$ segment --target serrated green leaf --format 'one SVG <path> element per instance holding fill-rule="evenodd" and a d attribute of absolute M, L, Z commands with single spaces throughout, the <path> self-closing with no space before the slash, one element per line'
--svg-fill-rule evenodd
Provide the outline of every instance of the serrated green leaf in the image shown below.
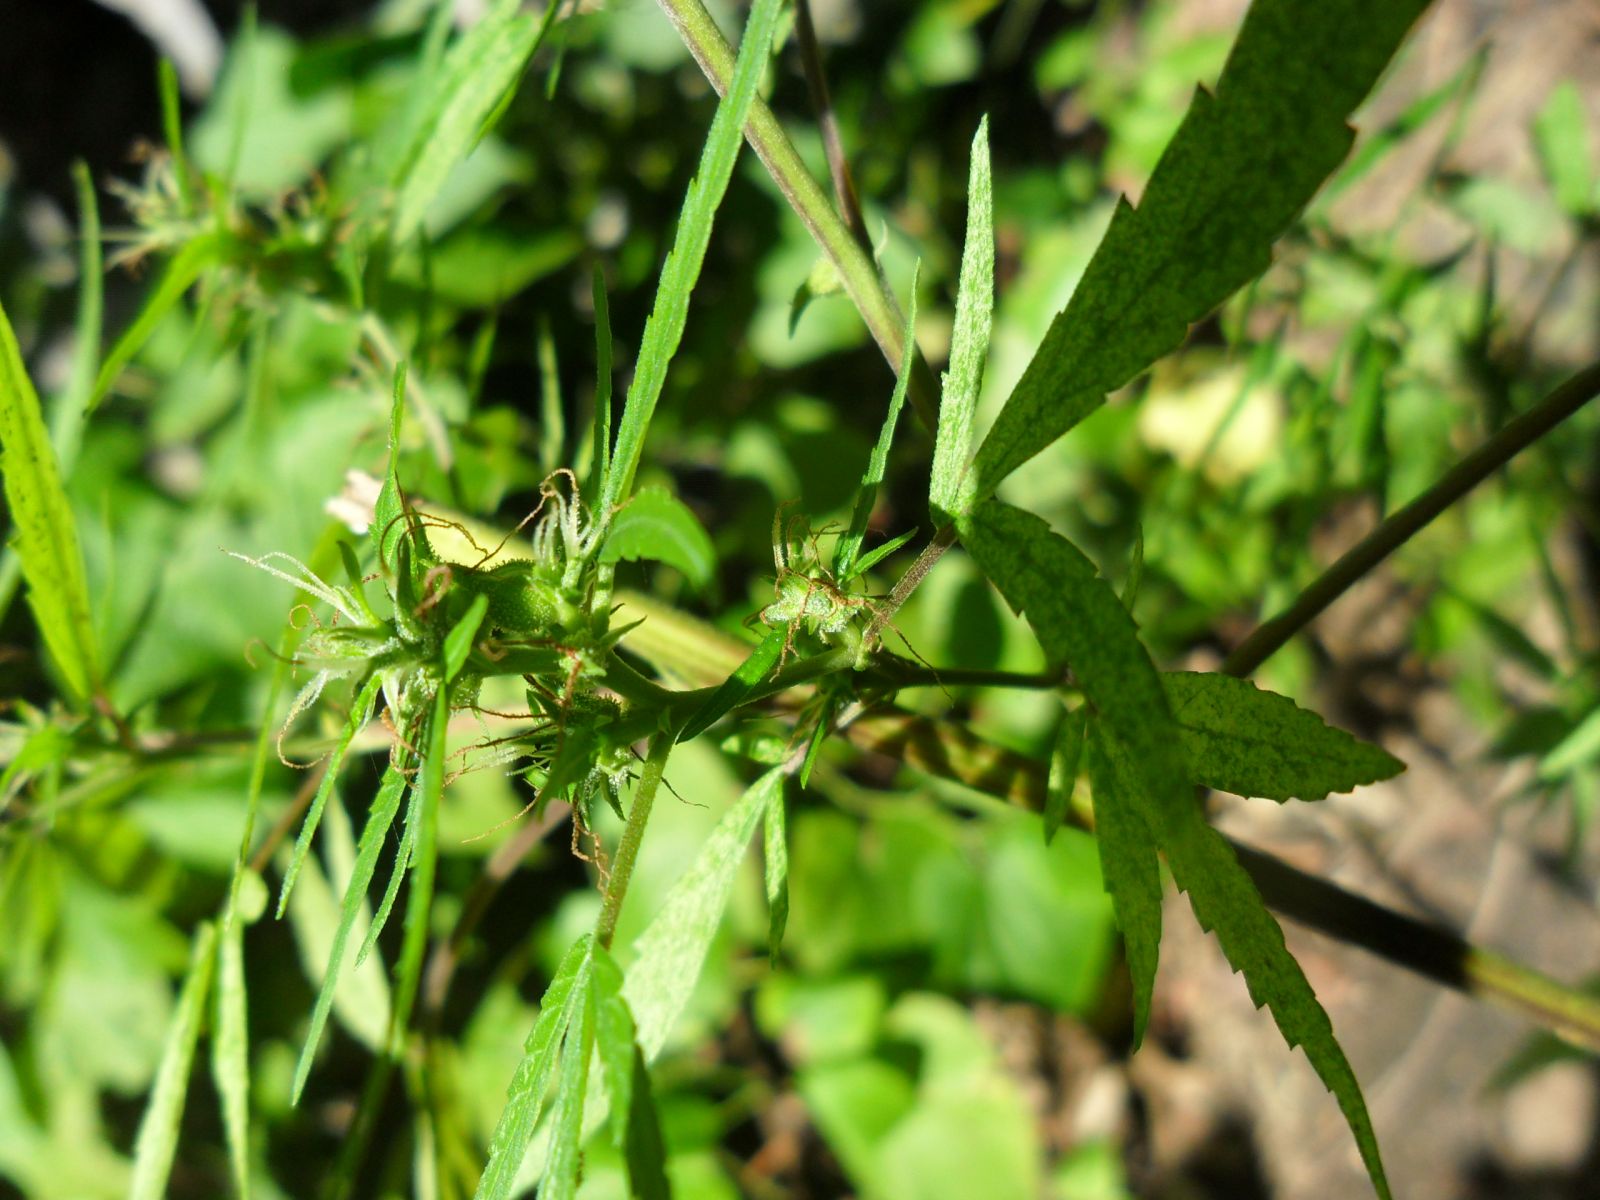
<path fill-rule="evenodd" d="M 752 102 L 768 62 L 780 0 L 755 0 L 741 41 L 732 80 L 713 118 L 696 175 L 689 185 L 672 248 L 664 265 L 653 308 L 646 323 L 599 512 L 605 515 L 617 507 L 630 493 L 650 421 L 685 326 L 689 300 L 704 261 L 714 218 L 730 179 Z"/>
<path fill-rule="evenodd" d="M 1332 1032 L 1330 1022 L 1284 942 L 1282 933 L 1225 841 L 1207 825 L 1190 785 L 1180 732 L 1167 703 L 1164 687 L 1119 599 L 1080 551 L 1036 517 L 991 499 L 959 521 L 963 543 L 1015 610 L 1025 615 L 1050 659 L 1068 662 L 1096 716 L 1091 762 L 1103 869 L 1119 920 L 1130 939 L 1129 964 L 1135 980 L 1136 1008 L 1147 1004 L 1154 973 L 1154 938 L 1159 932 L 1159 887 L 1152 885 L 1155 846 L 1159 846 L 1204 928 L 1215 931 L 1230 962 L 1244 974 L 1255 1003 L 1269 1005 L 1288 1044 L 1304 1046 L 1310 1062 L 1337 1099 L 1379 1195 L 1390 1195 L 1376 1140 L 1358 1084 Z"/>
<path fill-rule="evenodd" d="M 250 1193 L 249 1130 L 249 1096 L 250 1084 L 247 999 L 243 952 L 244 921 L 236 914 L 231 921 L 225 918 L 218 950 L 218 973 L 215 1023 L 212 1044 L 212 1075 L 219 1098 L 232 1185 L 236 1200 L 248 1200 Z"/>
<path fill-rule="evenodd" d="M 366 725 L 382 685 L 382 677 L 375 672 L 365 683 L 358 694 L 328 760 L 327 765 L 297 838 L 289 865 L 284 874 L 276 914 L 280 920 L 284 914 L 295 882 L 301 870 L 329 798 L 332 794 L 344 756 L 357 733 Z"/>
<path fill-rule="evenodd" d="M 1182 731 L 1183 744 L 1193 780 L 1207 787 L 1247 797 L 1312 800 L 1391 777 L 1404 770 L 1404 764 L 1385 751 L 1326 724 L 1319 715 L 1298 707 L 1291 699 L 1259 688 L 1253 682 L 1220 674 L 1179 672 L 1163 674 L 1162 680 L 1171 710 Z"/>
<path fill-rule="evenodd" d="M 1282 929 L 1266 908 L 1259 892 L 1223 837 L 1205 823 L 1198 806 L 1190 802 L 1168 822 L 1163 846 L 1177 886 L 1186 893 L 1201 927 L 1214 933 L 1232 967 L 1244 976 L 1253 1003 L 1269 1008 L 1288 1046 L 1300 1046 L 1344 1114 L 1375 1190 L 1386 1200 L 1391 1196 L 1376 1137 L 1359 1083 L 1336 1038 L 1332 1024 L 1299 965 L 1286 946 Z"/>
<path fill-rule="evenodd" d="M 74 520 L 34 387 L 25 370 L 9 319 L 0 307 L 0 464 L 13 532 L 11 536 L 28 589 L 28 599 L 44 642 L 70 691 L 80 703 L 99 690 L 100 676 L 83 561 Z"/>
<path fill-rule="evenodd" d="M 786 805 L 781 788 L 766 809 L 763 825 L 764 876 L 769 913 L 768 949 L 771 961 L 776 964 L 780 951 L 789 913 L 788 876 L 789 868 L 786 823 Z M 825 720 L 818 729 L 826 727 Z"/>
<path fill-rule="evenodd" d="M 1126 957 L 1133 988 L 1134 1025 L 1133 1046 L 1137 1050 L 1148 1027 L 1162 928 L 1162 892 L 1157 835 L 1140 803 L 1137 783 L 1130 783 L 1123 763 L 1109 753 L 1098 721 L 1088 735 L 1088 761 L 1094 805 L 1096 839 L 1102 874 L 1124 940 Z"/>
<path fill-rule="evenodd" d="M 972 446 L 972 433 L 990 341 L 994 295 L 994 251 L 993 202 L 987 120 L 984 116 L 973 140 L 969 172 L 967 226 L 960 272 L 949 365 L 943 379 L 930 491 L 930 505 L 938 522 L 947 522 L 953 515 Z"/>
<path fill-rule="evenodd" d="M 783 627 L 771 628 L 744 661 L 712 694 L 693 715 L 676 737 L 677 742 L 688 741 L 702 733 L 729 711 L 736 707 L 758 687 L 780 658 L 789 632 Z"/>
<path fill-rule="evenodd" d="M 703 589 L 712 581 L 716 568 L 716 554 L 711 538 L 690 508 L 663 488 L 644 488 L 637 493 L 614 516 L 601 553 L 601 562 L 648 560 L 662 562 L 679 570 L 696 589 Z"/>
<path fill-rule="evenodd" d="M 165 1194 L 178 1139 L 191 1065 L 200 1035 L 215 961 L 216 926 L 208 921 L 198 927 L 185 980 L 135 1142 L 132 1180 L 128 1193 L 130 1200 L 160 1200 Z"/>
<path fill-rule="evenodd" d="M 467 611 L 450 630 L 444 640 L 442 650 L 445 683 L 453 682 L 459 675 L 471 652 L 476 637 L 489 608 L 489 597 L 481 592 L 473 600 Z"/>
<path fill-rule="evenodd" d="M 1066 821 L 1082 759 L 1087 716 L 1087 709 L 1080 707 L 1064 714 L 1053 744 L 1043 814 L 1043 835 L 1047 846 Z"/>
<path fill-rule="evenodd" d="M 341 907 L 340 920 L 331 945 L 326 969 L 312 1013 L 306 1039 L 296 1070 L 291 1093 L 292 1102 L 297 1103 L 303 1088 L 331 1007 L 349 936 L 361 913 L 378 858 L 399 808 L 408 780 L 406 775 L 397 765 L 391 764 L 373 801 L 357 847 L 355 862 Z"/>
<path fill-rule="evenodd" d="M 849 527 L 835 544 L 833 572 L 837 579 L 846 580 L 859 574 L 857 561 L 875 503 L 878 490 L 886 474 L 888 454 L 905 400 L 916 353 L 915 326 L 917 311 L 917 291 L 921 265 L 919 259 L 913 268 L 903 345 L 904 349 L 889 407 L 858 490 Z"/>
<path fill-rule="evenodd" d="M 542 999 L 538 1016 L 524 1046 L 524 1053 L 507 1091 L 507 1101 L 490 1140 L 487 1163 L 475 1194 L 475 1200 L 507 1200 L 512 1194 L 515 1179 L 541 1113 L 565 1035 L 577 1007 L 590 994 L 595 945 L 592 935 L 583 935 L 565 954 Z"/>
<path fill-rule="evenodd" d="M 477 145 L 510 94 L 561 6 L 549 4 L 541 16 L 520 14 L 520 0 L 501 0 L 444 54 L 432 76 L 419 84 L 426 97 L 424 110 L 412 116 L 411 138 L 391 182 L 396 193 L 392 231 L 393 240 L 403 243 L 419 230 L 427 211 L 453 169 Z"/>
<path fill-rule="evenodd" d="M 1427 0 L 1334 0 L 1309 6 L 1296 0 L 1258 0 L 1251 6 L 1214 93 L 1200 90 L 1149 181 L 1137 209 L 1123 200 L 1070 302 L 1056 319 L 980 449 L 963 487 L 961 509 L 992 492 L 1003 478 L 1098 407 L 1109 394 L 1181 344 L 1190 326 L 1268 266 L 1271 246 L 1348 153 L 1354 135 L 1346 120 L 1372 87 Z"/>
<path fill-rule="evenodd" d="M 781 798 L 784 770 L 776 767 L 760 777 L 721 818 L 692 864 L 670 891 L 654 919 L 635 943 L 635 958 L 626 975 L 623 993 L 635 1018 L 638 1044 L 647 1062 L 655 1058 L 690 997 L 731 892 L 734 878 L 750 841 L 767 808 Z"/>
<path fill-rule="evenodd" d="M 1136 626 L 1108 582 L 1098 575 L 1093 564 L 1070 542 L 1051 531 L 1041 518 L 992 500 L 961 519 L 958 527 L 963 543 L 1012 608 L 1026 616 L 1050 660 L 1067 663 L 1100 721 L 1117 734 L 1135 756 L 1140 787 L 1153 794 L 1193 801 L 1188 769 L 1159 675 L 1139 639 Z"/>

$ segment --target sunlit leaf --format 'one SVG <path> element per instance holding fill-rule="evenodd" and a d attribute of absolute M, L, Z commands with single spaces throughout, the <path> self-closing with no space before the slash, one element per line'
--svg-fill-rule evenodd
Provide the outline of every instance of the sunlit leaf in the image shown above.
<path fill-rule="evenodd" d="M 559 1056 L 564 1036 L 577 1008 L 588 1000 L 594 963 L 594 942 L 591 935 L 584 935 L 567 951 L 541 1000 L 538 1018 L 525 1043 L 523 1055 L 508 1090 L 507 1101 L 489 1143 L 488 1161 L 475 1194 L 477 1200 L 504 1200 L 511 1195 L 515 1179 L 539 1118 Z"/>
<path fill-rule="evenodd" d="M 26 372 L 9 319 L 0 308 L 0 463 L 12 528 L 11 541 L 19 557 L 31 607 L 44 642 L 69 689 L 81 702 L 99 688 L 100 678 L 83 563 L 76 527 L 34 387 Z"/>
<path fill-rule="evenodd" d="M 961 479 L 971 453 L 973 425 L 989 347 L 994 297 L 994 248 L 993 203 L 987 117 L 983 118 L 973 140 L 969 173 L 967 226 L 961 266 L 948 372 L 944 374 L 931 481 L 930 504 L 938 520 L 948 520 L 956 508 Z"/>
<path fill-rule="evenodd" d="M 1158 164 L 1136 208 L 1124 199 L 1070 302 L 1055 321 L 981 447 L 963 489 L 962 508 L 991 493 L 1002 479 L 1097 408 L 1109 394 L 1181 344 L 1190 326 L 1268 266 L 1271 247 L 1348 152 L 1354 135 L 1346 120 L 1370 89 L 1428 0 L 1334 0 L 1309 6 L 1294 0 L 1255 0 L 1213 93 L 1201 88 Z"/>
<path fill-rule="evenodd" d="M 1249 681 L 1219 674 L 1180 672 L 1163 674 L 1162 680 L 1173 715 L 1182 732 L 1184 750 L 1194 782 L 1238 795 L 1279 800 L 1315 800 L 1393 776 L 1404 770 L 1404 764 L 1385 751 L 1326 724 L 1319 715 L 1297 707 L 1292 700 L 1257 687 Z"/>
<path fill-rule="evenodd" d="M 422 83 L 424 108 L 415 118 L 408 149 L 393 177 L 396 194 L 392 234 L 396 241 L 406 241 L 418 230 L 429 207 L 451 172 L 481 138 L 492 118 L 514 87 L 549 28 L 560 6 L 548 5 L 541 16 L 521 13 L 520 0 L 500 0 L 444 54 L 437 68 Z"/>
<path fill-rule="evenodd" d="M 1215 932 L 1230 962 L 1243 973 L 1256 1004 L 1269 1006 L 1289 1046 L 1300 1045 L 1342 1108 L 1373 1183 L 1382 1197 L 1389 1194 L 1374 1131 L 1357 1081 L 1333 1033 L 1330 1021 L 1284 942 L 1282 932 L 1225 841 L 1208 826 L 1193 793 L 1179 727 L 1172 716 L 1161 681 L 1124 606 L 1082 553 L 1036 517 L 991 499 L 959 522 L 962 541 L 1011 605 L 1027 618 L 1049 657 L 1069 664 L 1096 718 L 1090 757 L 1103 872 L 1128 944 L 1136 998 L 1136 1036 L 1144 1029 L 1154 974 L 1160 910 L 1155 854 L 1159 846 L 1202 926 Z"/>
<path fill-rule="evenodd" d="M 664 563 L 679 570 L 696 589 L 703 589 L 712 581 L 716 567 L 715 549 L 708 533 L 690 508 L 663 488 L 645 488 L 636 493 L 613 518 L 601 555 L 601 562 L 650 560 Z"/>
<path fill-rule="evenodd" d="M 783 769 L 776 768 L 761 776 L 720 819 L 688 870 L 671 889 L 652 922 L 635 942 L 635 958 L 627 973 L 624 994 L 636 1021 L 638 1043 L 647 1061 L 653 1061 L 689 999 L 726 906 L 737 869 L 768 806 L 781 800 Z"/>
<path fill-rule="evenodd" d="M 598 510 L 606 514 L 630 494 L 650 420 L 665 382 L 667 370 L 681 340 L 686 321 L 690 295 L 698 279 L 709 242 L 714 217 L 728 185 L 757 88 L 766 68 L 781 0 L 755 0 L 742 38 L 732 81 L 713 118 L 696 175 L 690 184 L 678 222 L 674 243 L 664 265 L 651 314 L 647 321 L 619 429 L 612 465 Z"/>

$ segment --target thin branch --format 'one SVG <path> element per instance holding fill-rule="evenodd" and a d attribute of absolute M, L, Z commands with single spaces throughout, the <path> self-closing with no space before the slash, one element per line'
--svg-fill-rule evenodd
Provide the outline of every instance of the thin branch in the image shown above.
<path fill-rule="evenodd" d="M 795 33 L 808 88 L 822 138 L 839 211 L 857 242 L 868 255 L 872 255 L 872 246 L 834 111 L 812 19 L 809 0 L 795 0 Z"/>
<path fill-rule="evenodd" d="M 1451 469 L 1434 486 L 1388 518 L 1305 589 L 1287 610 L 1263 623 L 1225 659 L 1221 671 L 1242 678 L 1255 669 L 1355 583 L 1460 498 L 1515 456 L 1600 394 L 1600 362 L 1577 373 L 1531 409 L 1514 418 Z"/>

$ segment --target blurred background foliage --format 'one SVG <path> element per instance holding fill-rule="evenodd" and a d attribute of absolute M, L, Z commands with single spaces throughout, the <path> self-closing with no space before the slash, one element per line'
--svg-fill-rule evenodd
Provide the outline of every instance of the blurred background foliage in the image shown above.
<path fill-rule="evenodd" d="M 392 359 L 403 355 L 449 432 L 449 458 L 419 432 L 401 472 L 426 499 L 509 528 L 585 429 L 595 377 L 590 271 L 603 270 L 621 367 L 630 362 L 715 97 L 651 0 L 581 3 L 562 21 L 495 127 L 425 209 L 425 249 L 398 253 L 381 293 L 361 294 L 340 263 L 381 194 L 382 130 L 413 84 L 426 5 L 408 0 L 333 10 L 265 1 L 252 22 L 219 5 L 227 51 L 214 80 L 185 78 L 186 151 L 220 186 L 247 237 L 207 252 L 199 287 L 168 310 L 84 431 L 69 476 L 113 699 L 154 753 L 131 755 L 60 726 L 13 568 L 4 573 L 0 820 L 0 1194 L 78 1200 L 124 1193 L 132 1139 L 197 921 L 216 909 L 237 849 L 252 739 L 260 721 L 289 593 L 218 550 L 331 561 L 331 517 L 348 469 L 382 468 Z M 1143 545 L 1137 619 L 1165 665 L 1207 666 L 1378 516 L 1411 498 L 1477 440 L 1597 350 L 1597 79 L 1546 71 L 1533 95 L 1501 80 L 1498 43 L 1439 32 L 1436 13 L 1363 117 L 1356 154 L 1279 248 L 1269 274 L 1196 330 L 1187 349 L 1011 478 L 1003 489 L 1061 525 L 1117 579 Z M 1091 842 L 1067 830 L 1047 850 L 1033 818 L 829 747 L 824 776 L 791 815 L 793 916 L 781 961 L 767 966 L 763 907 L 753 871 L 657 1079 L 674 1182 L 684 1196 L 1113 1197 L 1155 1186 L 1124 1122 L 1047 1120 L 1068 1082 L 1006 1060 L 1002 1016 L 1037 1005 L 1121 1055 L 1127 1047 L 1126 985 Z M 1191 96 L 1221 68 L 1238 4 L 943 0 L 888 5 L 832 0 L 814 5 L 836 107 L 879 260 L 902 298 L 921 258 L 918 342 L 935 365 L 947 352 L 971 131 L 991 116 L 1000 291 L 984 411 L 992 417 L 1087 262 L 1120 191 L 1136 197 Z M 1561 829 L 1571 879 L 1593 893 L 1582 850 L 1600 795 L 1596 589 L 1600 515 L 1593 414 L 1580 416 L 1406 548 L 1382 580 L 1405 632 L 1382 662 L 1312 635 L 1275 657 L 1262 682 L 1305 699 L 1343 688 L 1336 706 L 1364 733 L 1406 723 L 1405 701 L 1368 678 L 1444 681 L 1474 724 L 1486 756 L 1523 763 L 1521 796 Z M 645 457 L 645 478 L 682 496 L 710 531 L 717 567 L 702 587 L 666 567 L 623 564 L 624 580 L 738 632 L 770 588 L 772 511 L 793 499 L 817 526 L 844 519 L 893 380 L 859 320 L 754 156 L 742 157 Z M 162 142 L 153 54 L 119 19 L 78 3 L 103 38 L 81 57 L 115 62 L 115 94 L 74 86 L 88 69 L 43 28 L 56 6 L 26 4 L 5 56 L 45 61 L 13 72 L 0 128 L 0 291 L 43 395 L 65 392 L 79 287 L 69 157 L 87 155 L 109 233 L 108 332 L 124 329 L 197 229 Z M 389 1001 L 376 960 L 342 983 L 332 1038 L 298 1110 L 287 1107 L 288 1081 L 351 860 L 349 822 L 337 804 L 286 922 L 260 921 L 247 934 L 257 1196 L 315 1196 L 336 1157 Z M 599 905 L 588 871 L 558 835 L 513 878 L 480 928 L 440 1022 L 452 1085 L 438 1100 L 444 1159 L 471 1182 L 548 972 Z M 1034 669 L 1033 642 L 958 552 L 946 559 L 897 624 L 935 665 Z M 674 756 L 667 775 L 681 801 L 658 806 L 617 943 L 626 947 L 752 769 L 694 744 Z M 481 770 L 453 782 L 441 832 L 440 932 L 528 797 L 514 780 Z M 1041 756 L 1060 713 L 1052 696 L 928 688 L 906 699 Z M 229 1186 L 214 1102 L 189 1103 L 171 1196 L 221 1196 Z M 898 444 L 873 528 L 888 535 L 922 522 L 930 439 L 918 429 Z M 770 99 L 820 178 L 825 164 L 791 45 L 769 80 Z M 409 1131 L 391 1104 L 358 1194 L 406 1191 Z M 293 821 L 308 774 L 271 766 L 264 827 Z M 622 1169 L 595 1147 L 583 1195 L 622 1195 Z M 375 755 L 350 770 L 341 803 L 359 815 L 382 766 Z M 288 749 L 308 762 L 337 728 L 334 713 L 300 725 Z"/>

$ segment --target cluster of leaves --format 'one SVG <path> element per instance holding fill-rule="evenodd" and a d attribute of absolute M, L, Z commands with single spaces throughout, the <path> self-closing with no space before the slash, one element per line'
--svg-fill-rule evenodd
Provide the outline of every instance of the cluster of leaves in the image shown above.
<path fill-rule="evenodd" d="M 208 1025 L 232 1188 L 245 1196 L 266 1178 L 251 1091 L 307 1095 L 330 1017 L 370 1050 L 376 1063 L 331 1189 L 351 1189 L 394 1067 L 405 1077 L 418 1182 L 447 1194 L 568 1196 L 614 1169 L 635 1195 L 710 1194 L 729 1185 L 685 1126 L 704 1114 L 650 1071 L 696 1002 L 749 842 L 762 830 L 767 954 L 812 968 L 763 983 L 756 1005 L 763 1033 L 805 1030 L 796 1085 L 853 1181 L 869 1194 L 896 1195 L 896 1180 L 984 1181 L 989 1150 L 1017 1168 L 1017 1195 L 1036 1194 L 1034 1154 L 1005 1141 L 1020 1119 L 960 1010 L 923 991 L 888 999 L 873 959 L 912 951 L 933 961 L 926 986 L 1009 992 L 1081 1012 L 1091 1008 L 1108 951 L 1104 879 L 1134 981 L 1133 1042 L 1148 1025 L 1161 930 L 1162 860 L 1250 989 L 1335 1093 L 1378 1193 L 1388 1194 L 1375 1131 L 1332 1027 L 1252 882 L 1196 801 L 1196 787 L 1277 800 L 1314 800 L 1397 774 L 1402 764 L 1280 696 L 1228 675 L 1158 671 L 1150 649 L 1180 639 L 1192 613 L 1140 630 L 1141 557 L 1119 593 L 1023 486 L 1002 485 L 1268 267 L 1272 248 L 1351 149 L 1349 120 L 1424 5 L 1348 0 L 1318 8 L 1256 0 L 1212 92 L 1201 90 L 1153 163 L 1138 207 L 1124 201 L 1027 365 L 1006 364 L 1003 337 L 1019 323 L 995 309 L 997 189 L 985 121 L 972 141 L 953 320 L 925 501 L 936 533 L 886 600 L 866 587 L 916 536 L 910 527 L 869 548 L 916 365 L 919 255 L 885 246 L 879 264 L 910 296 L 888 416 L 836 497 L 761 463 L 775 435 L 752 430 L 721 464 L 773 482 L 775 579 L 755 647 L 617 585 L 629 562 L 663 563 L 701 592 L 720 583 L 714 540 L 671 489 L 636 485 L 650 446 L 692 461 L 696 437 L 727 415 L 659 401 L 705 388 L 704 355 L 681 354 L 696 293 L 781 24 L 778 0 L 756 0 L 666 253 L 619 420 L 612 422 L 612 333 L 604 275 L 587 288 L 598 371 L 583 436 L 570 440 L 550 325 L 536 333 L 543 399 L 535 451 L 512 410 L 484 407 L 502 302 L 570 262 L 583 244 L 566 221 L 524 239 L 470 215 L 533 172 L 495 133 L 518 120 L 519 81 L 543 46 L 554 83 L 593 27 L 503 0 L 457 37 L 444 3 L 414 32 L 302 55 L 271 30 L 246 31 L 227 85 L 185 145 L 171 73 L 164 75 L 170 152 L 134 196 L 135 254 L 167 258 L 138 316 L 99 361 L 99 247 L 88 186 L 78 362 L 47 421 L 8 321 L 0 321 L 0 430 L 14 550 L 59 698 L 24 707 L 2 789 L 25 802 L 29 841 L 7 859 L 6 888 L 32 888 L 74 852 L 91 864 L 51 894 L 106 896 L 125 870 L 95 812 L 134 797 L 135 826 L 170 847 L 183 842 L 159 814 L 216 734 L 265 716 L 253 759 L 202 777 L 240 846 L 206 865 L 232 874 L 184 957 L 153 914 L 141 936 L 161 946 L 143 1026 L 166 1031 L 123 1088 L 152 1083 L 128 1173 L 135 1196 L 162 1195 L 178 1149 L 193 1058 Z M 1051 726 L 1043 839 L 992 811 L 980 835 L 919 806 L 870 818 L 893 869 L 876 867 L 855 826 L 832 809 L 796 805 L 841 730 L 912 686 L 1005 666 L 971 643 L 929 666 L 888 653 L 884 634 L 928 622 L 927 566 L 955 541 L 1031 632 Z M 504 978 L 485 995 L 455 1051 L 437 1034 L 431 970 L 459 950 L 447 915 L 480 916 L 453 886 L 449 822 L 551 821 L 570 805 L 574 850 L 588 836 L 601 897 L 574 887 L 535 936 L 547 983 L 535 1014 Z M 181 605 L 238 590 L 237 575 L 188 565 L 168 582 L 118 578 L 113 552 L 125 533 L 178 525 L 191 558 L 220 539 L 301 592 L 270 688 L 231 678 L 222 713 L 203 718 L 206 679 L 242 639 Z M 175 440 L 206 432 L 216 475 L 199 521 L 141 494 L 110 534 L 87 532 L 68 482 L 117 475 L 113 396 L 139 362 L 156 372 Z M 253 1049 L 245 933 L 266 906 L 261 872 L 274 861 L 314 1001 L 292 1073 Z M 270 782 L 272 735 L 328 692 L 347 701 L 292 849 L 258 851 L 258 816 L 295 812 Z M 33 1121 L 6 1060 L 0 1106 L 23 1132 L 0 1144 L 0 1169 L 40 1196 L 117 1192 L 125 1168 L 87 1157 L 78 1176 L 46 1178 L 39 1148 L 72 1133 L 70 1114 Z M 788 332 L 773 368 L 864 339 L 861 324 L 821 270 L 778 290 L 751 324 L 755 344 L 768 309 Z M 386 467 L 361 549 L 270 494 L 315 508 L 387 407 Z M 35 1002 L 57 917 L 45 903 L 19 921 L 8 1003 Z M 673 841 L 673 816 L 651 812 L 672 761 L 694 798 L 736 794 L 714 826 Z M 357 835 L 338 791 L 365 789 L 346 763 L 372 746 L 380 705 L 389 753 Z M 905 58 L 927 74 L 956 69 L 928 47 L 962 42 L 935 5 L 906 32 Z M 1594 759 L 1594 722 L 1569 723 L 1546 761 L 1552 776 Z M 783 488 L 804 492 L 809 517 L 848 513 L 829 553 L 785 512 Z M 943 1172 L 937 1113 L 959 1111 L 981 1149 Z M 331 158 L 321 185 L 283 193 L 310 137 Z M 654 244 L 628 241 L 615 256 L 621 282 L 638 283 L 658 258 Z M 729 758 L 762 768 L 743 789 L 698 739 L 717 727 Z M 580 88 L 614 107 L 618 80 L 598 53 Z M 532 492 L 538 508 L 512 532 L 496 529 L 507 493 Z M 1093 795 L 1094 848 L 1070 825 L 1080 773 Z M 277 103 L 293 152 L 264 150 L 261 104 Z M 407 905 L 388 983 L 381 939 L 404 885 Z M 1190 575 L 1152 555 L 1152 586 L 1196 594 Z M 265 490 L 248 469 L 268 434 L 280 470 Z M 623 17 L 599 28 L 609 54 L 631 54 Z M 768 699 L 810 688 L 775 734 Z M 1592 205 L 1590 182 L 1560 177 L 1563 204 Z M 283 722 L 282 691 L 291 669 L 310 673 Z M 465 747 L 452 714 L 497 727 Z M 491 804 L 458 817 L 486 776 L 498 780 Z M 514 1076 L 500 1030 L 528 1029 Z M 264 98 L 284 77 L 336 86 Z M 924 1069 L 908 1073 L 891 1045 L 923 1046 Z M 1422 121 L 1455 93 L 1440 91 L 1399 123 Z M 1371 411 L 1351 462 L 1374 460 Z M 391 844 L 390 875 L 374 910 L 368 895 Z M 526 779 L 532 813 L 520 813 L 507 778 Z M 164 1004 L 165 972 L 183 969 L 176 1005 Z M 980 412 L 998 400 L 996 419 L 973 451 Z M 354 374 L 363 404 L 325 384 Z M 992 358 L 1017 382 L 985 387 Z M 968 1111 L 975 1080 L 993 1105 Z M 304 567 L 281 551 L 315 544 Z"/>

